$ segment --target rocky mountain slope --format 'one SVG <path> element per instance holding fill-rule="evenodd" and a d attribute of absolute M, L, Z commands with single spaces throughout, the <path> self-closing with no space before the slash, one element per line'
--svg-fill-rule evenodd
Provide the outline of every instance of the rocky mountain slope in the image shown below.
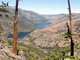
<path fill-rule="evenodd" d="M 67 31 L 66 22 L 70 23 L 69 22 L 69 20 L 68 15 L 64 15 L 66 16 L 63 16 L 59 18 L 58 19 L 60 20 L 55 20 L 55 22 L 54 22 L 50 25 L 42 29 L 35 30 L 35 31 L 30 34 L 29 35 L 29 36 L 24 38 L 23 40 L 29 41 L 30 40 L 35 44 L 42 47 L 51 47 L 58 46 L 62 47 L 67 45 L 70 44 L 70 40 L 65 38 L 65 35 L 64 35 Z M 80 21 L 79 15 L 80 17 L 80 14 L 72 14 L 73 19 L 72 17 L 73 21 L 73 26 L 74 34 L 76 34 L 74 37 L 75 42 L 79 42 L 80 41 L 79 37 L 80 31 L 79 33 L 80 29 L 80 23 L 79 19 Z"/>
<path fill-rule="evenodd" d="M 19 40 L 20 41 L 16 41 L 18 42 L 17 49 L 17 54 L 16 56 L 13 52 L 12 54 L 12 40 L 10 40 L 4 37 L 4 39 L 0 41 L 0 60 L 44 60 L 45 55 L 46 57 L 46 53 L 45 53 L 41 50 L 39 50 L 39 48 L 31 46 L 29 46 L 25 44 L 21 41 Z"/>
<path fill-rule="evenodd" d="M 0 56 L 1 60 L 9 60 L 7 59 L 16 60 L 58 60 L 63 58 L 64 57 L 65 57 L 66 60 L 70 60 L 74 59 L 75 60 L 79 60 L 80 58 L 80 31 L 79 33 L 80 29 L 80 17 L 79 19 L 80 14 L 75 14 L 73 17 L 73 28 L 74 32 L 75 36 L 74 34 L 75 49 L 75 55 L 76 56 L 72 57 L 69 56 L 70 52 L 70 39 L 64 37 L 66 36 L 64 35 L 67 31 L 66 24 L 66 22 L 70 22 L 69 21 L 68 17 L 66 20 L 66 16 L 61 19 L 56 21 L 50 25 L 42 29 L 38 29 L 34 31 L 26 37 L 21 40 L 18 40 L 18 46 L 17 48 L 19 52 L 18 51 L 18 55 L 13 55 L 15 54 L 11 53 L 12 44 L 12 40 L 6 39 L 8 38 L 2 39 L 4 40 L 0 42 Z M 62 56 L 64 51 L 65 55 L 65 56 Z"/>
<path fill-rule="evenodd" d="M 56 15 L 42 15 L 43 17 L 49 20 L 51 21 L 49 22 L 53 22 L 53 23 L 57 21 L 69 20 L 69 17 L 68 19 L 69 15 L 67 14 L 60 14 Z M 80 14 L 74 13 L 72 15 L 74 18 L 75 19 L 79 18 Z"/>
<path fill-rule="evenodd" d="M 19 54 L 21 55 L 16 55 L 12 53 L 11 52 L 11 46 L 3 44 L 0 42 L 0 60 L 26 60 L 26 56 L 25 58 L 24 53 L 22 50 Z"/>
<path fill-rule="evenodd" d="M 27 44 L 33 46 L 35 45 L 41 48 L 41 50 L 42 48 L 44 52 L 50 53 L 50 55 L 52 55 L 47 58 L 49 59 L 58 60 L 56 59 L 60 60 L 58 58 L 61 57 L 61 53 L 62 55 L 64 51 L 66 57 L 69 57 L 70 51 L 70 39 L 69 38 L 65 38 L 67 37 L 65 36 L 67 32 L 67 28 L 66 23 L 67 21 L 69 24 L 69 19 L 68 15 L 63 17 L 57 18 L 60 20 L 57 20 L 50 25 L 42 29 L 39 29 L 34 31 L 22 40 L 24 44 L 25 44 L 29 43 Z M 73 23 L 73 33 L 74 47 L 74 57 L 77 58 L 73 60 L 78 60 L 80 59 L 80 57 L 79 59 L 80 55 L 80 17 L 79 19 L 80 15 L 80 14 L 72 14 L 72 18 L 73 22 L 72 25 Z M 65 59 L 67 60 L 71 60 L 73 59 Z M 54 57 L 58 57 L 56 58 Z"/>
<path fill-rule="evenodd" d="M 46 19 L 37 13 L 33 12 L 34 11 L 29 11 L 21 9 L 19 9 L 18 18 L 18 31 L 24 32 L 25 31 L 31 31 L 36 29 L 36 25 L 46 21 L 48 20 Z M 15 12 L 14 8 L 10 7 L 7 9 L 11 12 L 7 14 L 10 16 L 7 18 L 4 16 L 5 15 L 4 13 L 0 12 L 1 15 L 2 13 L 3 16 L 0 16 L 0 23 L 5 31 L 8 32 L 12 32 L 13 30 L 14 17 L 13 19 L 14 15 L 14 10 Z"/>

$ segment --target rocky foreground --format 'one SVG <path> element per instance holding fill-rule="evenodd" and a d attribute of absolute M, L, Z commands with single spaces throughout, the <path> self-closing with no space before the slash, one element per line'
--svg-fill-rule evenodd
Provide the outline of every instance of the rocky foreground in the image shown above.
<path fill-rule="evenodd" d="M 4 44 L 0 42 L 0 60 L 26 60 L 26 57 L 24 52 L 23 51 L 19 51 L 18 55 L 13 54 L 11 51 L 11 46 L 7 45 Z"/>

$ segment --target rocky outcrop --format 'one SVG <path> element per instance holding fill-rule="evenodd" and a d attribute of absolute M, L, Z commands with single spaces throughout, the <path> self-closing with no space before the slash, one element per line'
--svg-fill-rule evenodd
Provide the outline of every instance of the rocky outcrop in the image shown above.
<path fill-rule="evenodd" d="M 11 52 L 11 46 L 6 45 L 0 42 L 0 60 L 26 60 L 27 57 L 26 57 L 24 52 L 23 51 L 19 51 L 19 55 L 16 55 Z"/>

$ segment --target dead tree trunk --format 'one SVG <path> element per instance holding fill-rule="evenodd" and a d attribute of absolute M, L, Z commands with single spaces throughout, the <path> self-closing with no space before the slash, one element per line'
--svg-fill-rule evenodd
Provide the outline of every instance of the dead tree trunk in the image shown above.
<path fill-rule="evenodd" d="M 18 21 L 17 17 L 18 13 L 18 4 L 19 0 L 16 0 L 15 12 L 14 21 L 14 26 L 13 37 L 13 41 L 12 52 L 15 54 L 17 54 L 17 25 Z"/>
<path fill-rule="evenodd" d="M 71 54 L 69 55 L 74 56 L 74 47 L 73 36 L 72 25 L 72 21 L 71 10 L 70 4 L 70 0 L 68 0 L 69 14 L 70 23 L 70 27 L 71 37 L 70 35 L 71 43 Z"/>
<path fill-rule="evenodd" d="M 2 30 L 0 33 L 0 43 L 2 40 Z"/>

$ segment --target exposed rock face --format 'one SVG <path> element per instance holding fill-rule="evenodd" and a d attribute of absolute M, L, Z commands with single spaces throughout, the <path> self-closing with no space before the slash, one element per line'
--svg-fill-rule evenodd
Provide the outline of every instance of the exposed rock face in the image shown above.
<path fill-rule="evenodd" d="M 22 60 L 26 60 L 27 57 L 23 51 L 19 51 L 18 55 L 22 57 L 21 58 Z M 26 57 L 25 58 L 25 56 L 26 56 Z"/>
<path fill-rule="evenodd" d="M 65 18 L 66 16 L 63 17 L 63 18 L 60 17 L 62 19 L 56 21 L 50 25 L 42 29 L 35 30 L 34 32 L 31 33 L 31 34 L 29 34 L 29 36 L 27 37 L 27 39 L 25 38 L 23 40 L 29 41 L 29 40 L 33 39 L 33 43 L 35 43 L 36 45 L 38 45 L 38 46 L 42 46 L 42 47 L 53 47 L 57 45 L 57 46 L 63 47 L 64 46 L 70 45 L 70 40 L 63 37 L 65 37 L 64 34 L 67 32 L 66 22 L 69 22 L 69 20 L 67 20 L 69 18 L 67 17 L 67 19 Z M 76 34 L 76 35 L 74 35 L 74 42 L 79 42 L 80 41 L 79 36 L 77 36 L 79 34 L 78 32 L 79 32 L 79 25 L 80 25 L 80 21 L 79 20 L 80 20 L 80 18 L 78 17 L 78 15 L 76 16 L 76 15 L 73 15 L 73 30 L 74 31 L 73 34 Z M 80 16 L 80 15 L 79 15 Z M 65 20 L 66 19 L 66 20 Z M 79 40 L 78 39 L 79 39 Z"/>
<path fill-rule="evenodd" d="M 22 51 L 18 54 L 20 55 L 15 55 L 12 53 L 11 52 L 11 46 L 10 46 L 3 44 L 0 42 L 0 60 L 26 60 L 26 57 L 24 52 Z"/>

